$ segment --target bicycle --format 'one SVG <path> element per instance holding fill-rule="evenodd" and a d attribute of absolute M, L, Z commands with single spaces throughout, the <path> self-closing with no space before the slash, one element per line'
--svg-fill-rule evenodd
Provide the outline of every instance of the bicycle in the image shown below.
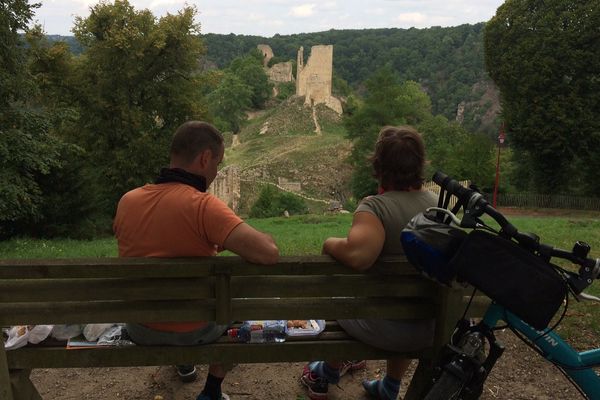
<path fill-rule="evenodd" d="M 554 330 L 564 317 L 568 304 L 569 291 L 578 301 L 584 300 L 600 302 L 600 298 L 582 292 L 600 276 L 600 259 L 587 258 L 591 247 L 584 242 L 576 242 L 570 252 L 541 243 L 537 234 L 519 232 L 501 213 L 491 206 L 474 187 L 466 188 L 443 173 L 437 172 L 432 179 L 441 187 L 439 206 L 426 211 L 439 223 L 471 229 L 448 263 L 449 267 L 456 268 L 455 278 L 471 285 L 485 294 L 493 300 L 482 319 L 478 324 L 465 319 L 466 311 L 459 321 L 448 345 L 442 350 L 434 374 L 433 384 L 425 396 L 424 400 L 469 400 L 478 399 L 482 393 L 485 382 L 495 364 L 502 355 L 504 347 L 493 333 L 498 330 L 508 328 L 539 354 L 556 365 L 585 399 L 600 400 L 600 378 L 592 368 L 600 366 L 600 349 L 578 352 L 565 342 Z M 472 254 L 477 251 L 484 252 L 494 251 L 500 256 L 490 261 L 492 278 L 485 276 L 490 272 L 479 262 L 483 255 Z M 564 269 L 550 262 L 551 258 L 564 259 L 580 267 L 576 272 Z M 510 280 L 509 296 L 496 288 L 503 280 Z M 527 279 L 531 275 L 536 277 L 536 286 L 540 285 L 538 274 L 544 287 L 540 293 Z M 500 229 L 495 229 L 481 219 L 484 214 L 490 217 L 499 225 Z M 451 210 L 446 209 L 450 196 L 456 196 L 459 203 Z M 561 306 L 564 310 L 558 321 L 548 328 L 550 320 L 556 316 Z M 457 218 L 456 214 L 460 208 L 464 209 L 462 219 Z M 536 309 L 541 304 L 541 315 L 536 315 Z M 501 271 L 509 276 L 494 275 Z M 511 297 L 521 297 L 520 303 Z M 529 308 L 530 301 L 536 305 Z"/>

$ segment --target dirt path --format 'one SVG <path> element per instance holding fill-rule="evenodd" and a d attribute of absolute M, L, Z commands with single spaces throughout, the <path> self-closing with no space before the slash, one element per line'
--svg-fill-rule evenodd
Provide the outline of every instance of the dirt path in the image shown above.
<path fill-rule="evenodd" d="M 94 400 L 98 399 L 155 400 L 194 400 L 201 389 L 207 366 L 200 366 L 200 378 L 195 383 L 185 384 L 178 381 L 172 367 L 162 367 L 35 370 L 31 377 L 45 400 Z M 542 359 L 509 333 L 499 333 L 507 349 L 487 382 L 482 400 L 498 399 L 505 400 L 570 400 L 579 398 L 577 392 L 554 366 Z M 298 380 L 303 363 L 281 363 L 277 364 L 245 364 L 236 366 L 224 383 L 224 391 L 230 395 L 232 400 L 307 400 L 306 392 Z M 385 363 L 381 361 L 369 361 L 366 369 L 343 377 L 339 387 L 331 386 L 329 399 L 334 400 L 366 399 L 359 384 L 362 380 L 377 377 L 385 371 Z"/>

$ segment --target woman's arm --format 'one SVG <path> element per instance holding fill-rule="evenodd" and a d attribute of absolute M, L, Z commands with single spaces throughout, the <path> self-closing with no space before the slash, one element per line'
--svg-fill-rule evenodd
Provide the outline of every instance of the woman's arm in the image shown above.
<path fill-rule="evenodd" d="M 372 266 L 378 257 L 383 247 L 385 239 L 385 231 L 383 225 L 377 216 L 371 213 L 362 211 L 355 213 L 352 225 L 347 238 L 338 238 L 332 237 L 325 240 L 323 247 L 322 253 L 330 255 L 345 265 L 360 271 L 365 270 Z"/>

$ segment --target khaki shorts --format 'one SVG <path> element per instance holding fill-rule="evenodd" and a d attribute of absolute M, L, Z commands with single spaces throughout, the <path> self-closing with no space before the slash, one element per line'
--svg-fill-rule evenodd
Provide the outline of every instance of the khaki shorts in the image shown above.
<path fill-rule="evenodd" d="M 401 352 L 410 351 L 415 351 L 430 347 L 433 343 L 435 322 L 432 320 L 406 320 L 400 321 L 396 320 L 376 319 L 353 319 L 351 320 L 337 320 L 341 327 L 352 337 L 362 342 L 384 350 Z"/>

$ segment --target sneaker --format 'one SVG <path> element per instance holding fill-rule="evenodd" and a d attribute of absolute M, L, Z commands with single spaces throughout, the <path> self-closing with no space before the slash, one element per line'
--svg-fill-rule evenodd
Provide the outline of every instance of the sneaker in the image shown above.
<path fill-rule="evenodd" d="M 366 367 L 366 360 L 353 360 L 351 361 L 345 361 L 343 362 L 339 372 L 340 376 L 340 377 L 344 375 L 349 372 L 351 373 L 358 370 L 365 369 Z"/>
<path fill-rule="evenodd" d="M 181 381 L 186 383 L 193 382 L 195 381 L 198 375 L 196 368 L 192 365 L 177 365 L 176 368 L 177 373 Z"/>
<path fill-rule="evenodd" d="M 390 400 L 392 395 L 385 392 L 382 380 L 364 380 L 362 383 L 363 388 L 367 393 L 370 399 L 381 400 Z M 398 394 L 396 392 L 396 396 L 392 398 L 397 399 Z"/>
<path fill-rule="evenodd" d="M 311 400 L 327 400 L 328 383 L 325 379 L 318 376 L 310 371 L 309 365 L 305 365 L 302 375 L 300 379 L 302 384 L 308 388 L 308 395 Z"/>

